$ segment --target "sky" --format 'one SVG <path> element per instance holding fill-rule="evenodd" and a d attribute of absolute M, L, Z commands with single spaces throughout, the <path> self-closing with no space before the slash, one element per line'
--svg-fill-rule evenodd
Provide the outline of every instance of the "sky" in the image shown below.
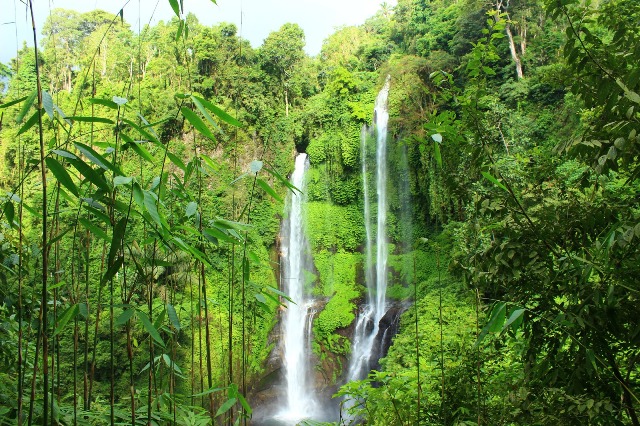
<path fill-rule="evenodd" d="M 237 25 L 243 38 L 248 39 L 254 48 L 260 46 L 269 33 L 277 30 L 285 23 L 290 22 L 299 24 L 305 33 L 307 45 L 305 49 L 311 56 L 319 53 L 324 39 L 333 32 L 336 27 L 362 24 L 369 17 L 375 14 L 383 0 L 217 0 L 217 5 L 210 0 L 184 0 L 185 11 L 195 13 L 203 25 L 212 25 L 219 22 L 232 22 Z M 174 15 L 168 0 L 95 0 L 33 0 L 36 27 L 41 28 L 51 9 L 58 8 L 73 9 L 83 13 L 97 8 L 115 14 L 124 6 L 124 17 L 131 25 L 133 30 L 138 31 L 140 18 L 143 25 L 169 19 Z M 7 63 L 15 56 L 17 47 L 21 47 L 24 39 L 31 46 L 33 36 L 30 17 L 22 0 L 0 0 L 0 62 Z M 38 28 L 38 44 L 42 37 Z M 389 5 L 395 1 L 387 1 Z"/>

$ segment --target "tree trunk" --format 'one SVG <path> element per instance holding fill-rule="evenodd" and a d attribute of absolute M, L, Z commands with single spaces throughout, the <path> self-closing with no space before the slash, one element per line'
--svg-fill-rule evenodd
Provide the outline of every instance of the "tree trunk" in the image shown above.
<path fill-rule="evenodd" d="M 288 94 L 288 88 L 285 87 L 285 113 L 288 118 L 289 113 L 289 109 Z"/>
<path fill-rule="evenodd" d="M 522 66 L 520 58 L 517 52 L 515 42 L 509 24 L 507 24 L 505 29 L 507 34 L 509 44 L 510 52 L 516 66 L 516 70 L 517 78 L 521 80 L 524 76 Z"/>
<path fill-rule="evenodd" d="M 496 0 L 495 7 L 498 13 L 493 16 L 497 23 L 500 18 L 500 14 L 506 15 L 506 21 L 505 30 L 508 40 L 511 55 L 514 62 L 516 66 L 516 72 L 518 80 L 523 78 L 524 76 L 520 57 L 517 51 L 515 41 L 509 23 L 510 17 L 507 11 L 508 5 L 508 1 L 506 7 L 503 3 L 503 0 Z M 523 49 L 521 53 L 524 54 L 524 49 L 525 45 L 521 44 Z"/>

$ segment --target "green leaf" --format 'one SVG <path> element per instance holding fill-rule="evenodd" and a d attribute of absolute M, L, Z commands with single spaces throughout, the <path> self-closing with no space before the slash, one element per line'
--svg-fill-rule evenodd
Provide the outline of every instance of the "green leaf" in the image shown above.
<path fill-rule="evenodd" d="M 105 118 L 101 117 L 81 116 L 70 116 L 66 118 L 71 121 L 82 122 L 89 122 L 98 123 L 111 124 L 115 124 L 112 120 Z"/>
<path fill-rule="evenodd" d="M 497 333 L 501 331 L 505 322 L 506 310 L 506 303 L 502 302 L 497 304 L 493 307 L 490 319 L 488 323 L 487 322 L 488 331 L 493 333 Z"/>
<path fill-rule="evenodd" d="M 261 161 L 257 160 L 253 160 L 250 164 L 250 169 L 252 173 L 257 174 L 262 168 L 264 163 Z"/>
<path fill-rule="evenodd" d="M 100 238 L 105 241 L 110 241 L 110 239 L 107 234 L 106 232 L 86 218 L 80 218 L 79 221 L 82 225 L 94 235 Z"/>
<path fill-rule="evenodd" d="M 78 158 L 76 155 L 69 152 L 65 150 L 59 150 L 55 149 L 57 150 L 52 150 L 52 154 L 53 153 L 62 157 L 70 159 L 76 159 Z"/>
<path fill-rule="evenodd" d="M 148 162 L 154 163 L 155 159 L 143 145 L 136 141 L 133 141 L 125 146 L 130 147 L 131 147 L 132 150 L 139 156 Z"/>
<path fill-rule="evenodd" d="M 116 176 L 113 181 L 114 186 L 124 185 L 128 185 L 129 184 L 133 181 L 133 177 L 117 176 Z"/>
<path fill-rule="evenodd" d="M 171 162 L 183 171 L 185 171 L 186 167 L 182 160 L 174 154 L 167 150 L 166 153 L 167 156 Z"/>
<path fill-rule="evenodd" d="M 169 0 L 169 2 L 175 14 L 179 19 L 180 17 L 180 8 L 179 4 L 177 0 Z"/>
<path fill-rule="evenodd" d="M 179 319 L 176 311 L 173 305 L 171 304 L 167 304 L 167 310 L 169 319 L 174 328 L 179 332 L 181 328 Z"/>
<path fill-rule="evenodd" d="M 108 257 L 108 265 L 112 265 L 118 253 L 122 247 L 122 243 L 124 238 L 128 222 L 127 217 L 123 217 L 117 223 L 114 228 L 110 245 L 110 249 Z"/>
<path fill-rule="evenodd" d="M 439 143 L 436 141 L 434 141 L 434 156 L 436 160 L 437 165 L 441 168 L 442 168 L 442 160 L 440 148 Z"/>
<path fill-rule="evenodd" d="M 270 167 L 264 167 L 261 169 L 266 171 L 274 177 L 281 183 L 290 189 L 294 192 L 296 191 L 300 193 L 302 193 L 302 191 L 293 185 L 290 181 L 279 174 L 274 168 Z"/>
<path fill-rule="evenodd" d="M 47 91 L 42 91 L 42 99 L 43 107 L 50 119 L 53 120 L 54 118 L 54 105 L 52 97 Z"/>
<path fill-rule="evenodd" d="M 115 261 L 107 270 L 101 280 L 101 285 L 106 283 L 110 281 L 116 274 L 122 266 L 123 264 L 124 258 L 120 255 Z"/>
<path fill-rule="evenodd" d="M 92 162 L 100 167 L 106 171 L 112 171 L 118 173 L 117 169 L 107 160 L 103 156 L 99 154 L 92 148 L 84 144 L 75 141 L 74 145 L 80 152 Z"/>
<path fill-rule="evenodd" d="M 228 114 L 227 113 L 210 102 L 200 97 L 192 96 L 199 101 L 208 109 L 218 117 L 222 120 L 228 124 L 238 127 L 242 127 L 242 124 L 237 120 Z"/>
<path fill-rule="evenodd" d="M 213 119 L 206 108 L 203 105 L 199 98 L 192 96 L 191 98 L 194 103 L 198 109 L 201 113 L 213 127 L 220 131 L 222 131 L 221 130 L 217 124 Z"/>
<path fill-rule="evenodd" d="M 191 246 L 186 243 L 181 239 L 177 237 L 174 237 L 173 240 L 179 247 L 188 252 L 192 254 L 195 258 L 208 265 L 212 265 L 210 261 L 203 252 Z"/>
<path fill-rule="evenodd" d="M 130 126 L 140 133 L 140 135 L 147 139 L 148 141 L 152 142 L 156 145 L 164 148 L 164 146 L 158 139 L 158 138 L 144 128 L 140 126 L 136 123 L 128 119 L 123 119 L 122 121 Z"/>
<path fill-rule="evenodd" d="M 216 417 L 220 416 L 220 415 L 225 413 L 234 406 L 238 399 L 234 398 L 230 398 L 222 404 L 216 413 Z"/>
<path fill-rule="evenodd" d="M 265 287 L 270 291 L 282 297 L 292 303 L 296 304 L 289 296 L 278 289 L 274 287 L 269 286 Z"/>
<path fill-rule="evenodd" d="M 79 196 L 79 192 L 77 187 L 68 173 L 62 164 L 55 159 L 51 157 L 47 157 L 45 160 L 47 166 L 59 183 L 65 187 L 73 194 L 77 197 Z"/>
<path fill-rule="evenodd" d="M 34 103 L 35 100 L 37 96 L 37 91 L 34 90 L 28 97 L 24 104 L 23 105 L 17 117 L 16 118 L 16 123 L 19 124 L 21 123 L 31 107 Z"/>
<path fill-rule="evenodd" d="M 7 200 L 5 203 L 4 208 L 4 213 L 10 226 L 12 226 L 13 227 L 15 215 L 15 208 L 11 200 Z"/>
<path fill-rule="evenodd" d="M 181 111 L 183 115 L 193 126 L 193 127 L 203 135 L 215 142 L 215 137 L 211 131 L 202 120 L 199 116 L 196 115 L 193 111 L 186 107 L 182 107 Z"/>
<path fill-rule="evenodd" d="M 204 154 L 201 154 L 200 156 L 204 161 L 212 170 L 216 171 L 220 169 L 220 166 L 215 163 L 211 158 Z"/>
<path fill-rule="evenodd" d="M 21 135 L 27 131 L 36 124 L 38 123 L 39 115 L 39 111 L 36 111 L 27 121 L 19 130 L 17 134 L 15 135 L 17 136 Z"/>
<path fill-rule="evenodd" d="M 157 199 L 153 193 L 149 191 L 144 191 L 144 206 L 147 211 L 154 222 L 161 227 L 169 230 L 169 227 L 164 217 L 162 217 L 157 208 Z"/>
<path fill-rule="evenodd" d="M 154 340 L 164 348 L 165 345 L 158 331 L 155 327 L 151 322 L 148 316 L 145 312 L 138 310 L 137 312 L 137 316 L 141 321 L 143 326 Z"/>
<path fill-rule="evenodd" d="M 99 188 L 107 192 L 111 189 L 106 181 L 101 174 L 92 168 L 81 159 L 79 157 L 74 159 L 69 159 L 69 163 L 73 165 L 87 180 L 95 185 Z"/>
<path fill-rule="evenodd" d="M 65 312 L 61 315 L 57 321 L 57 326 L 53 334 L 53 338 L 60 333 L 70 320 L 74 318 L 79 312 L 79 308 L 78 304 L 75 304 L 66 309 Z"/>
<path fill-rule="evenodd" d="M 89 101 L 92 104 L 101 105 L 109 108 L 114 110 L 118 108 L 118 105 L 114 102 L 110 100 L 97 98 L 90 98 Z"/>
<path fill-rule="evenodd" d="M 127 323 L 135 313 L 136 311 L 135 309 L 131 308 L 123 311 L 118 317 L 115 322 L 115 327 L 119 327 Z"/>
<path fill-rule="evenodd" d="M 525 309 L 515 309 L 511 314 L 505 324 L 503 328 L 503 331 L 513 325 L 513 331 L 515 332 L 519 326 L 522 322 Z"/>
<path fill-rule="evenodd" d="M 196 214 L 198 208 L 198 204 L 195 202 L 191 202 L 187 205 L 186 210 L 186 215 L 187 217 L 191 217 Z"/>
<path fill-rule="evenodd" d="M 211 242 L 215 244 L 219 244 L 219 240 L 226 243 L 233 244 L 239 242 L 230 236 L 225 232 L 217 228 L 207 228 L 203 230 L 203 235 Z"/>
<path fill-rule="evenodd" d="M 257 177 L 256 182 L 267 194 L 268 194 L 275 199 L 280 202 L 283 202 L 283 200 L 269 184 L 263 180 Z"/>
<path fill-rule="evenodd" d="M 489 173 L 487 172 L 482 171 L 481 174 L 488 180 L 500 188 L 508 192 L 508 190 L 505 186 Z"/>
<path fill-rule="evenodd" d="M 119 97 L 117 96 L 113 96 L 112 100 L 117 106 L 121 106 L 125 105 L 128 101 L 126 98 Z"/>
<path fill-rule="evenodd" d="M 250 406 L 242 394 L 238 392 L 237 395 L 237 397 L 240 402 L 240 403 L 244 409 L 247 416 L 251 416 L 252 412 L 252 410 Z"/>
<path fill-rule="evenodd" d="M 23 101 L 28 98 L 26 96 L 12 101 L 10 101 L 1 105 L 0 104 L 0 109 L 4 109 L 10 107 Z"/>
<path fill-rule="evenodd" d="M 133 193 L 134 199 L 136 203 L 140 208 L 144 208 L 144 193 L 142 189 L 138 183 L 137 182 L 133 182 Z"/>

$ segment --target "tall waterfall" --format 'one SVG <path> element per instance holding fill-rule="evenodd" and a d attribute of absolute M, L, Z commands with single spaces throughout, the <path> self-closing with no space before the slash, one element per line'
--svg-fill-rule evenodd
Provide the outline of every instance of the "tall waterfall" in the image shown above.
<path fill-rule="evenodd" d="M 309 269 L 309 253 L 308 244 L 304 233 L 305 173 L 309 166 L 307 154 L 301 153 L 296 158 L 294 171 L 291 178 L 291 183 L 303 192 L 301 193 L 291 193 L 287 199 L 287 216 L 281 233 L 282 249 L 282 279 L 286 293 L 294 303 L 287 302 L 282 325 L 284 352 L 284 365 L 286 372 L 287 395 L 286 406 L 276 417 L 286 423 L 295 424 L 303 419 L 313 417 L 318 405 L 313 394 L 313 372 L 309 367 L 309 359 L 311 339 L 311 325 L 315 311 L 312 306 L 312 301 L 305 292 L 305 270 Z"/>
<path fill-rule="evenodd" d="M 364 186 L 364 215 L 366 231 L 365 261 L 365 277 L 367 288 L 367 303 L 363 306 L 358 314 L 352 347 L 352 354 L 348 374 L 348 381 L 363 379 L 371 369 L 372 355 L 379 352 L 378 348 L 374 348 L 374 343 L 380 329 L 380 321 L 386 313 L 386 304 L 388 243 L 386 234 L 387 204 L 387 127 L 389 115 L 387 106 L 390 83 L 388 76 L 385 85 L 377 96 L 374 112 L 374 129 L 376 136 L 376 181 L 377 209 L 375 235 L 375 266 L 373 262 L 373 245 L 371 211 L 371 201 L 368 178 L 367 155 L 367 132 L 363 130 L 361 145 L 363 186 Z"/>

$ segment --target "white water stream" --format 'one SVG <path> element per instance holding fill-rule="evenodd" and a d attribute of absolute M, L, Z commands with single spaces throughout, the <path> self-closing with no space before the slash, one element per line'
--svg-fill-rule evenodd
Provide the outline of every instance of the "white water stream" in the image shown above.
<path fill-rule="evenodd" d="M 303 192 L 290 193 L 287 199 L 287 216 L 281 233 L 282 249 L 282 280 L 286 294 L 296 303 L 287 302 L 282 322 L 282 331 L 284 350 L 284 365 L 286 372 L 286 406 L 275 416 L 278 420 L 287 424 L 296 424 L 301 420 L 314 417 L 318 409 L 313 390 L 313 373 L 310 369 L 309 362 L 312 320 L 315 313 L 313 302 L 305 291 L 305 271 L 308 267 L 308 247 L 304 232 L 305 173 L 309 165 L 307 154 L 301 153 L 296 157 L 294 171 L 291 177 L 291 183 Z"/>
<path fill-rule="evenodd" d="M 360 380 L 366 377 L 370 370 L 373 354 L 378 352 L 373 346 L 379 331 L 380 321 L 386 313 L 387 308 L 386 304 L 388 245 L 386 232 L 387 210 L 387 163 L 386 159 L 387 149 L 387 127 L 389 115 L 387 106 L 390 83 L 390 78 L 388 77 L 376 100 L 374 112 L 374 130 L 376 134 L 376 178 L 377 214 L 375 251 L 375 266 L 373 262 L 373 246 L 371 212 L 371 199 L 368 186 L 368 171 L 366 161 L 366 132 L 363 131 L 361 144 L 363 184 L 364 190 L 364 215 L 366 231 L 365 264 L 365 277 L 367 288 L 367 303 L 361 309 L 358 315 L 352 346 L 352 352 L 348 374 L 348 381 Z"/>

